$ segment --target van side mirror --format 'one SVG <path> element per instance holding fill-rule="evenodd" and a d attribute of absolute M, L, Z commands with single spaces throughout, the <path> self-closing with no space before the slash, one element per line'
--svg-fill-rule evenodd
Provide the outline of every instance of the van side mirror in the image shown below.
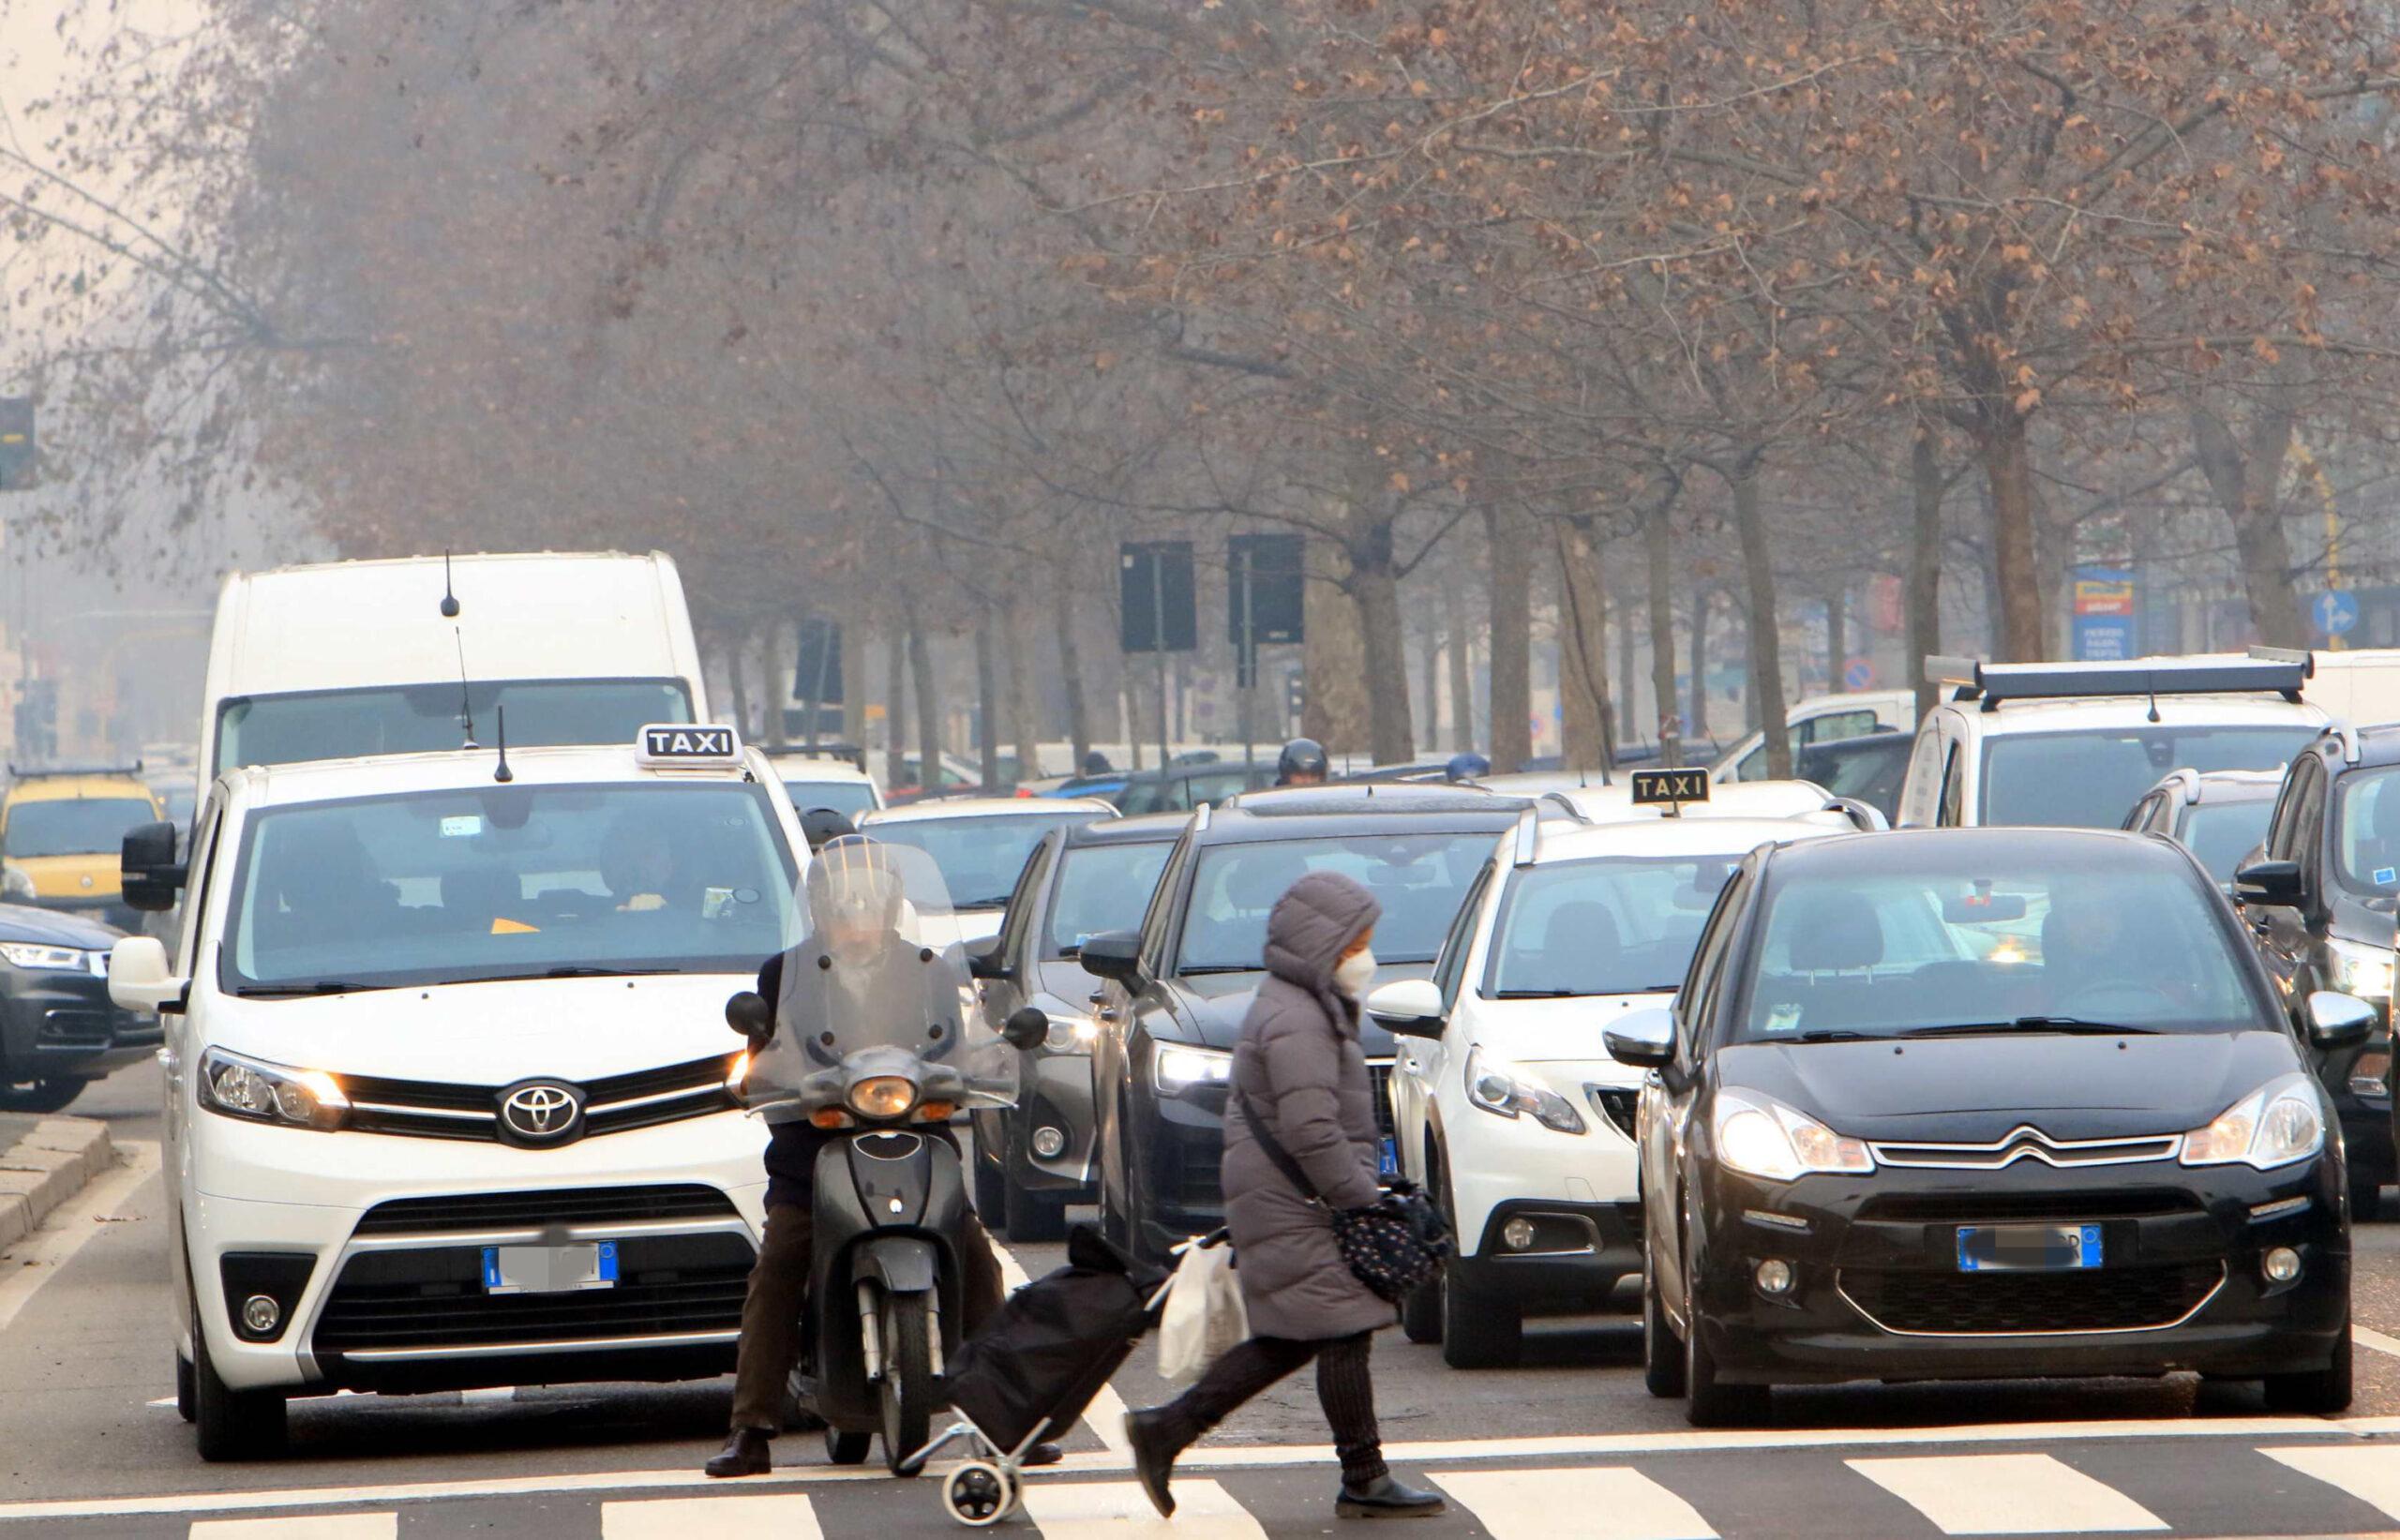
<path fill-rule="evenodd" d="M 160 913 L 172 909 L 188 878 L 188 867 L 176 859 L 178 830 L 172 822 L 161 821 L 140 825 L 124 834 L 121 846 L 120 874 L 123 900 L 131 909 Z"/>
<path fill-rule="evenodd" d="M 1132 990 L 1141 982 L 1140 950 L 1141 941 L 1137 931 L 1118 931 L 1100 934 L 1088 937 L 1079 949 L 1079 961 L 1087 971 L 1102 979 L 1120 983 Z"/>
<path fill-rule="evenodd" d="M 1028 1006 L 1022 1007 L 1006 1018 L 999 1036 L 1012 1047 L 1024 1052 L 1041 1046 L 1046 1039 L 1051 1024 L 1046 1013 L 1039 1008 Z"/>
<path fill-rule="evenodd" d="M 1003 936 L 997 934 L 967 943 L 965 949 L 967 965 L 971 977 L 982 979 L 1000 979 L 1009 976 L 1003 954 Z"/>
<path fill-rule="evenodd" d="M 1372 992 L 1365 1000 L 1365 1012 L 1388 1031 L 1398 1036 L 1438 1039 L 1444 1032 L 1445 1017 L 1439 989 L 1431 979 L 1404 979 L 1392 982 Z"/>
<path fill-rule="evenodd" d="M 2378 1023 L 2378 1012 L 2371 1004 L 2349 995 L 2329 991 L 2311 992 L 2305 1001 L 2305 1016 L 2309 1039 L 2316 1048 L 2328 1051 L 2353 1046 L 2365 1040 Z"/>
<path fill-rule="evenodd" d="M 2234 879 L 2234 896 L 2241 904 L 2271 906 L 2298 906 L 2302 901 L 2303 891 L 2300 863 L 2290 860 L 2261 860 L 2247 863 L 2237 870 Z"/>
<path fill-rule="evenodd" d="M 107 987 L 112 1001 L 121 1009 L 137 1011 L 154 1010 L 171 1013 L 182 1011 L 189 980 L 173 976 L 163 943 L 157 937 L 132 934 L 119 939 L 111 950 Z"/>

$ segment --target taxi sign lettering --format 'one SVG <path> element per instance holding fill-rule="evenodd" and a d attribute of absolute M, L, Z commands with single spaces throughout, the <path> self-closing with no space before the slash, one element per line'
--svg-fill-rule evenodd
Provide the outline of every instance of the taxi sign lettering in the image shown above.
<path fill-rule="evenodd" d="M 1673 805 L 1688 802 L 1703 802 L 1709 800 L 1709 777 L 1705 769 L 1690 768 L 1635 770 L 1630 772 L 1630 800 L 1633 805 Z"/>
<path fill-rule="evenodd" d="M 738 757 L 739 750 L 733 728 L 728 725 L 668 724 L 643 726 L 639 738 L 640 759 L 652 763 L 730 762 Z"/>

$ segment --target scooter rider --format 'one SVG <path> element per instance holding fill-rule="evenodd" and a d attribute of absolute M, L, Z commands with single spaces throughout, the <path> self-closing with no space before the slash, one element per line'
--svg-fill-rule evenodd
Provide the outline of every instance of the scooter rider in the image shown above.
<path fill-rule="evenodd" d="M 1283 747 L 1279 757 L 1275 785 L 1280 786 L 1308 786 L 1325 784 L 1329 777 L 1329 759 L 1323 746 L 1312 738 L 1300 737 L 1289 740 Z"/>
<path fill-rule="evenodd" d="M 772 1133 L 764 1160 L 769 1178 L 766 1231 L 749 1279 L 742 1318 L 728 1441 L 704 1467 L 707 1475 L 725 1478 L 770 1472 L 769 1440 L 781 1428 L 786 1384 L 800 1355 L 803 1305 L 813 1258 L 815 1168 L 818 1153 L 835 1134 L 815 1128 L 791 1108 L 772 1108 L 765 1114 Z M 831 840 L 819 852 L 805 879 L 812 931 L 842 964 L 835 986 L 866 997 L 846 1002 L 845 1010 L 907 1009 L 924 983 L 920 949 L 899 931 L 901 893 L 868 839 L 854 834 Z M 960 1267 L 961 1324 L 970 1336 L 998 1310 L 1003 1297 L 1000 1268 L 988 1235 L 970 1211 L 963 1215 L 955 1248 Z M 761 965 L 757 991 L 769 1003 L 785 999 L 783 978 L 788 953 L 778 953 Z M 810 1033 L 818 1024 L 771 1022 L 768 1035 L 752 1039 L 756 1054 L 784 1027 Z M 1060 1457 L 1055 1443 L 1032 1450 L 1027 1463 L 1046 1465 Z M 948 1127 L 926 1130 L 956 1145 Z"/>

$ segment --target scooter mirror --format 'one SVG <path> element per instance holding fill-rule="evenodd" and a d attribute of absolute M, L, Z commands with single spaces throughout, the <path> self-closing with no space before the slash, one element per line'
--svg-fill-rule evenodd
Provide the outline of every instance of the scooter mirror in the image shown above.
<path fill-rule="evenodd" d="M 1046 1039 L 1051 1024 L 1047 1014 L 1037 1007 L 1028 1005 L 1010 1014 L 1002 1025 L 1001 1036 L 1011 1046 L 1022 1051 L 1030 1050 L 1042 1044 Z"/>
<path fill-rule="evenodd" d="M 762 1038 L 772 1034 L 772 1013 L 768 1002 L 755 991 L 742 991 L 728 998 L 725 1009 L 727 1023 L 733 1030 L 752 1038 Z"/>

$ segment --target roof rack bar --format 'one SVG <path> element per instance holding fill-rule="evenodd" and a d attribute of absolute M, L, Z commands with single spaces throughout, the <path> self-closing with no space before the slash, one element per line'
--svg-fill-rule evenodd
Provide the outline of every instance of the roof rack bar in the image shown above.
<path fill-rule="evenodd" d="M 1518 867 L 1531 866 L 1535 861 L 1538 834 L 1538 816 L 1535 808 L 1528 807 L 1519 815 L 1514 831 L 1513 864 Z"/>
<path fill-rule="evenodd" d="M 138 776 L 143 773 L 144 764 L 139 758 L 128 765 L 69 766 L 47 768 L 21 768 L 10 762 L 5 767 L 10 779 L 20 780 L 84 776 Z"/>
<path fill-rule="evenodd" d="M 1202 800 L 1194 809 L 1192 827 L 1195 832 L 1205 831 L 1210 827 L 1211 817 L 1211 804 Z"/>
<path fill-rule="evenodd" d="M 2249 693 L 2276 694 L 2296 704 L 2308 673 L 2306 663 L 2283 659 L 2135 661 L 2122 664 L 1988 664 L 1980 660 L 1933 656 L 1925 661 L 1928 680 L 1960 685 L 1955 699 L 1981 699 L 1987 711 L 2006 700 Z"/>
<path fill-rule="evenodd" d="M 2314 678 L 2314 652 L 2305 649 L 2288 649 L 2254 644 L 2247 649 L 2247 656 L 2254 661 L 2301 665 L 2303 678 Z"/>

